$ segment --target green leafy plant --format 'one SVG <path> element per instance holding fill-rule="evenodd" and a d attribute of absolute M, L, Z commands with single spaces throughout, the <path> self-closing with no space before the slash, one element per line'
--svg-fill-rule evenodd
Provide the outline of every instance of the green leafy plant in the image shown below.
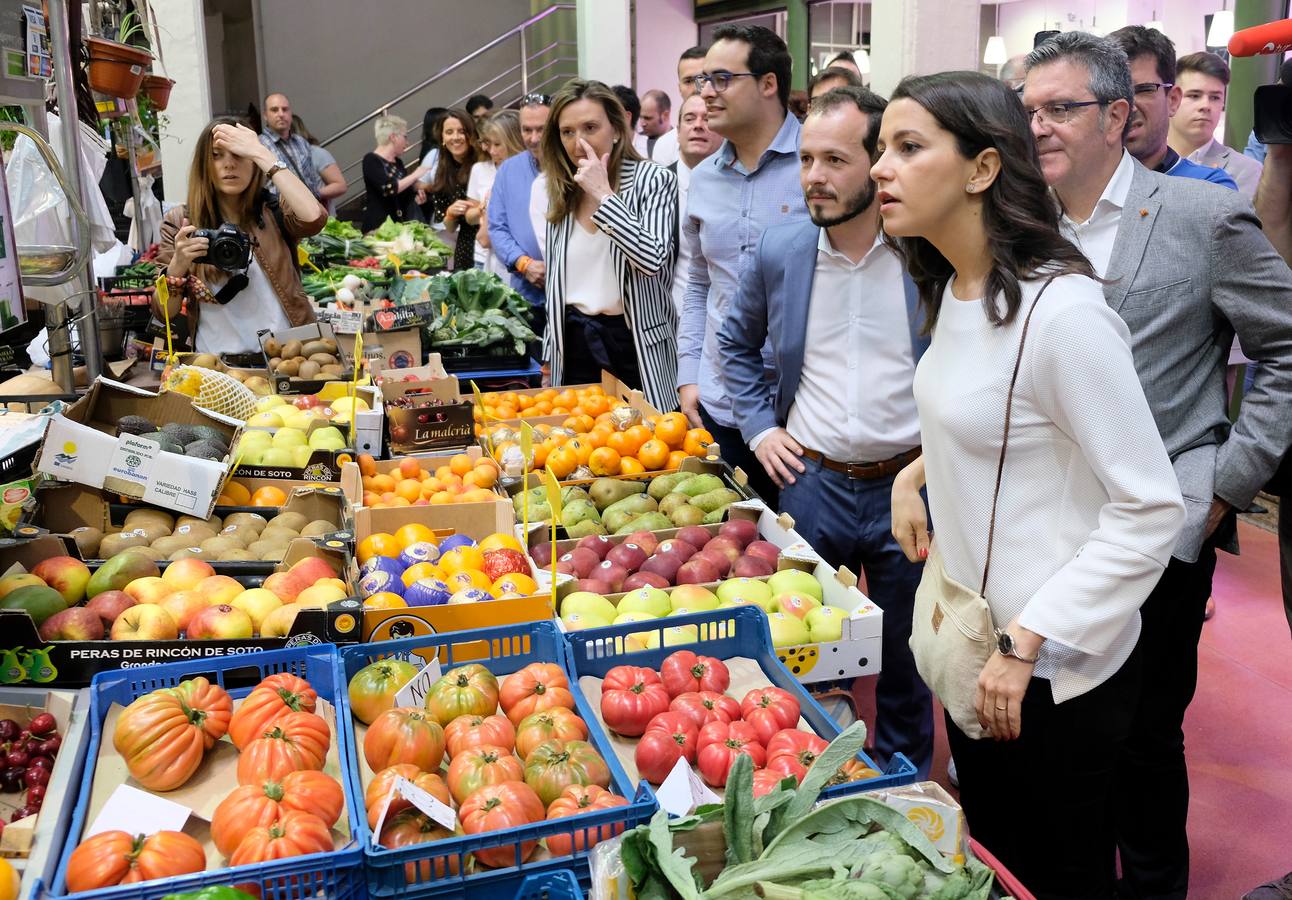
<path fill-rule="evenodd" d="M 146 28 L 137 11 L 131 9 L 121 19 L 118 25 L 115 40 L 123 44 L 131 44 L 146 49 L 150 48 Z"/>

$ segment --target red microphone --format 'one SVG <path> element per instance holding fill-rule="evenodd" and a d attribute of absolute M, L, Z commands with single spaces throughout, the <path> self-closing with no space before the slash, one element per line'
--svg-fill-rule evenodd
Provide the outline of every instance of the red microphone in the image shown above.
<path fill-rule="evenodd" d="M 1292 18 L 1269 23 L 1240 30 L 1233 34 L 1228 43 L 1228 51 L 1232 56 L 1243 57 L 1283 53 L 1292 48 Z"/>

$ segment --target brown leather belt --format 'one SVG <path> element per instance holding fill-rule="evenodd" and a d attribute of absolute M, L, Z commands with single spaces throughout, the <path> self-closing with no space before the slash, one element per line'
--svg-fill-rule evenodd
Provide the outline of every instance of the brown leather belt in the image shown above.
<path fill-rule="evenodd" d="M 803 449 L 803 456 L 822 465 L 826 468 L 843 474 L 852 479 L 868 480 L 892 476 L 896 474 L 921 455 L 923 448 L 917 447 L 907 452 L 883 461 L 873 462 L 841 462 L 830 459 L 817 451 L 809 449 Z"/>

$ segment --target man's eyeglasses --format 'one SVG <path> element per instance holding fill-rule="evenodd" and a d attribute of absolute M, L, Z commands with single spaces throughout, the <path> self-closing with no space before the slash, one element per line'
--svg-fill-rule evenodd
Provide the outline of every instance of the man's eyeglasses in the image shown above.
<path fill-rule="evenodd" d="M 758 73 L 746 72 L 740 72 L 736 73 L 723 71 L 719 71 L 711 74 L 701 73 L 694 76 L 694 83 L 697 91 L 702 91 L 706 84 L 711 84 L 716 92 L 720 93 L 725 92 L 730 85 L 733 78 L 742 77 L 759 77 Z"/>
<path fill-rule="evenodd" d="M 551 106 L 551 99 L 550 95 L 539 93 L 528 93 L 521 98 L 519 104 L 521 108 L 532 106 Z"/>
<path fill-rule="evenodd" d="M 1172 83 L 1149 83 L 1140 83 L 1133 86 L 1134 93 L 1138 96 L 1145 96 L 1155 94 L 1160 88 L 1168 91 L 1175 85 Z"/>
<path fill-rule="evenodd" d="M 1088 101 L 1079 101 L 1051 103 L 1025 110 L 1030 120 L 1049 122 L 1053 124 L 1063 124 L 1069 121 L 1074 110 L 1091 106 L 1104 106 L 1111 102 L 1107 100 L 1092 100 Z"/>

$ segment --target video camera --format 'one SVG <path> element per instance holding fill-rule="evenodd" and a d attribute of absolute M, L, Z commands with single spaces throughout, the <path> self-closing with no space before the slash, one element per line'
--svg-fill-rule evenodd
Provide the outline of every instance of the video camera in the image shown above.
<path fill-rule="evenodd" d="M 1290 70 L 1288 61 L 1283 63 L 1281 83 L 1261 86 L 1256 89 L 1254 99 L 1254 130 L 1257 140 L 1265 144 L 1292 144 L 1292 79 L 1288 75 Z M 1227 49 L 1232 56 L 1239 57 L 1276 54 L 1281 55 L 1292 48 L 1292 19 L 1285 19 L 1237 31 L 1229 40 Z"/>

